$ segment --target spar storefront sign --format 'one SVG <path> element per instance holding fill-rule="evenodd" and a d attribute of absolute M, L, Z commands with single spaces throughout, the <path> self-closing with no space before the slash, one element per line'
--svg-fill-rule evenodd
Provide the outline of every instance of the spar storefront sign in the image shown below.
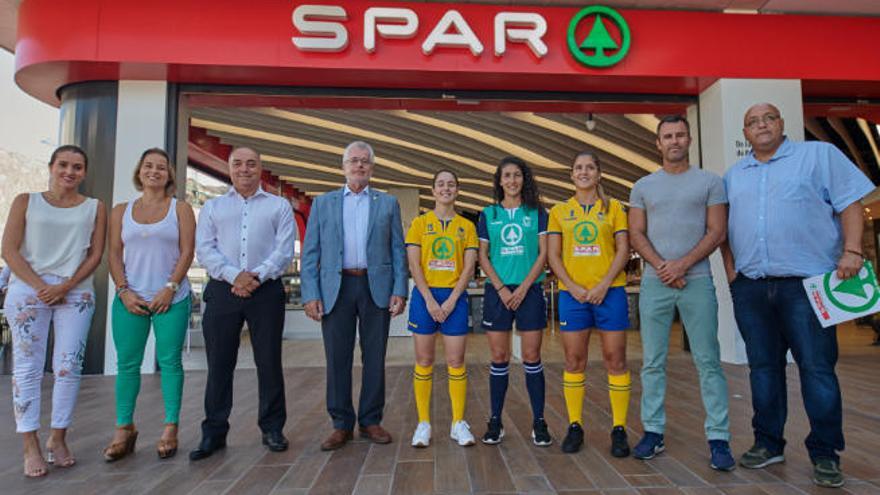
<path fill-rule="evenodd" d="M 491 32 L 476 32 L 471 22 L 456 8 L 446 10 L 438 21 L 424 27 L 417 8 L 385 7 L 370 7 L 363 11 L 363 18 L 351 19 L 345 6 L 304 4 L 294 7 L 292 15 L 293 25 L 300 34 L 291 38 L 293 44 L 299 51 L 333 53 L 347 51 L 352 40 L 347 24 L 351 21 L 362 23 L 362 49 L 369 54 L 377 53 L 380 40 L 415 40 L 421 35 L 419 45 L 422 55 L 430 56 L 438 49 L 458 50 L 474 57 L 482 57 L 488 43 L 492 46 L 494 57 L 504 58 L 510 44 L 523 44 L 538 61 L 548 55 L 549 48 L 544 38 L 548 30 L 548 19 L 539 12 L 498 12 L 493 16 Z M 572 57 L 583 66 L 598 68 L 610 67 L 621 61 L 629 51 L 631 40 L 629 28 L 623 16 L 613 9 L 602 6 L 592 6 L 581 9 L 574 15 L 566 26 L 553 26 L 554 30 L 566 30 L 566 45 Z M 584 24 L 591 26 L 586 37 L 582 36 Z"/>
<path fill-rule="evenodd" d="M 695 95 L 719 78 L 802 79 L 805 94 L 824 94 L 829 87 L 864 99 L 880 95 L 880 57 L 875 56 L 876 33 L 880 31 L 880 17 L 852 17 L 789 15 L 735 15 L 703 11 L 610 9 L 587 0 L 580 7 L 408 2 L 369 0 L 153 0 L 146 2 L 99 0 L 25 0 L 19 5 L 16 49 L 16 82 L 31 95 L 57 105 L 59 88 L 76 82 L 118 80 L 164 80 L 176 83 L 274 86 L 593 92 Z M 742 40 L 766 40 L 768 32 L 774 35 L 759 47 Z M 830 31 L 836 36 L 815 36 Z"/>

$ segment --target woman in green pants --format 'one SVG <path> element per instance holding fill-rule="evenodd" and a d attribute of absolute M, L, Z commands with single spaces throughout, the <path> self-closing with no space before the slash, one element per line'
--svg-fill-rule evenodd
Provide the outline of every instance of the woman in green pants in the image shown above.
<path fill-rule="evenodd" d="M 151 324 L 155 333 L 157 361 L 161 370 L 161 385 L 165 408 L 165 428 L 157 445 L 157 452 L 160 458 L 172 457 L 177 451 L 177 427 L 183 384 L 181 353 L 187 329 L 190 310 L 190 288 L 186 275 L 193 258 L 195 230 L 194 214 L 190 206 L 173 198 L 175 183 L 174 169 L 165 151 L 153 147 L 142 154 L 134 173 L 134 186 L 144 194 L 132 202 L 116 205 L 111 213 L 109 257 L 111 275 L 116 286 L 116 295 L 112 307 L 112 327 L 118 365 L 116 385 L 116 430 L 112 440 L 102 453 L 109 463 L 133 452 L 138 433 L 133 424 L 133 415 L 140 384 L 140 371 Z"/>

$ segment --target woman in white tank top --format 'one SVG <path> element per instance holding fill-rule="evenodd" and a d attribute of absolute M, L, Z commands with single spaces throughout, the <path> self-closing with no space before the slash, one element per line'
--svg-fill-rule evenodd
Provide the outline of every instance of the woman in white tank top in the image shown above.
<path fill-rule="evenodd" d="M 155 332 L 157 361 L 161 370 L 161 385 L 165 407 L 165 428 L 157 444 L 157 452 L 160 458 L 172 457 L 177 451 L 177 428 L 183 384 L 181 353 L 188 326 L 190 310 L 190 287 L 186 275 L 193 259 L 195 232 L 194 213 L 189 205 L 174 198 L 175 184 L 174 169 L 166 152 L 153 147 L 142 154 L 134 173 L 134 185 L 143 195 L 133 201 L 114 206 L 110 219 L 109 256 L 110 271 L 118 292 L 111 310 L 113 339 L 117 355 L 116 402 L 116 429 L 112 440 L 102 453 L 106 461 L 113 462 L 133 452 L 138 433 L 133 424 L 133 415 L 140 384 L 140 372 L 146 343 L 151 326 Z"/>
<path fill-rule="evenodd" d="M 30 478 L 48 474 L 47 460 L 59 467 L 70 467 L 76 462 L 67 446 L 65 438 L 77 397 L 86 342 L 95 305 L 92 275 L 103 255 L 107 217 L 103 202 L 79 194 L 78 188 L 87 173 L 87 158 L 84 150 L 68 145 L 55 149 L 50 160 L 50 186 L 47 192 L 18 195 L 13 202 L 3 235 L 2 256 L 13 272 L 4 307 L 12 331 L 14 364 L 13 401 L 17 432 L 22 433 L 24 450 L 24 474 Z M 54 328 L 53 370 L 55 379 L 53 388 L 51 434 L 46 444 L 47 456 L 43 458 L 38 438 L 41 397 L 40 393 L 50 323 Z"/>

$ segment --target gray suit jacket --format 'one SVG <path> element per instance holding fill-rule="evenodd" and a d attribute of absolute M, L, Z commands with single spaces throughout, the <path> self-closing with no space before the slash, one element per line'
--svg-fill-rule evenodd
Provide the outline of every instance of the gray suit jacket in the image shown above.
<path fill-rule="evenodd" d="M 321 299 L 325 315 L 332 311 L 338 296 L 342 277 L 343 243 L 343 187 L 315 198 L 311 208 L 302 249 L 301 270 L 301 286 L 303 303 Z M 387 308 L 392 295 L 407 297 L 408 273 L 399 204 L 395 197 L 370 188 L 371 198 L 367 239 L 367 273 L 371 295 L 374 303 L 381 308 Z"/>

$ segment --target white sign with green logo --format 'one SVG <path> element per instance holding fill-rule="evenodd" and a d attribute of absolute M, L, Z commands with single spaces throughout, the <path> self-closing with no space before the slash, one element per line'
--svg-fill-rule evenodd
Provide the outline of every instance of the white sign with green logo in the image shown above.
<path fill-rule="evenodd" d="M 874 313 L 880 312 L 880 290 L 874 269 L 871 263 L 867 261 L 856 276 L 843 280 L 839 279 L 835 270 L 826 274 L 808 278 L 803 281 L 810 302 L 822 326 L 827 327 Z"/>

